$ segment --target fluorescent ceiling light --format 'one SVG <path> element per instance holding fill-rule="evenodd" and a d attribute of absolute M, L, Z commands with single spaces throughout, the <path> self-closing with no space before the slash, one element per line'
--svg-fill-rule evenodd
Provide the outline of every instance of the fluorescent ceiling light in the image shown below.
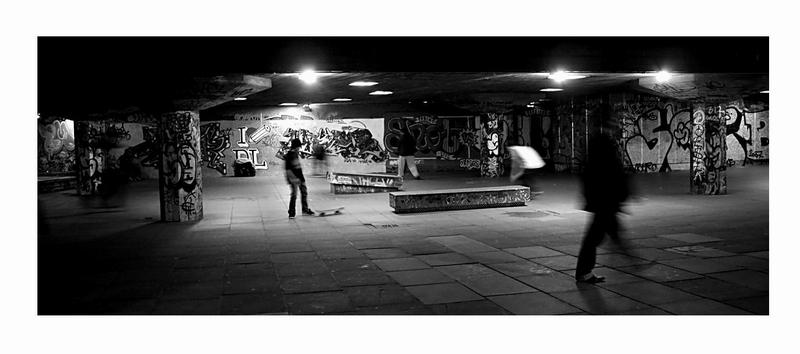
<path fill-rule="evenodd" d="M 575 74 L 570 74 L 563 71 L 559 71 L 555 73 L 548 76 L 549 79 L 552 79 L 558 82 L 561 82 L 566 80 L 579 79 L 585 78 L 588 76 Z"/>
<path fill-rule="evenodd" d="M 296 103 L 287 102 L 285 103 L 281 103 L 280 106 L 295 106 L 298 104 Z"/>
<path fill-rule="evenodd" d="M 373 86 L 378 84 L 377 82 L 369 81 L 358 81 L 348 84 L 351 86 Z"/>
<path fill-rule="evenodd" d="M 663 82 L 668 81 L 668 79 L 673 75 L 666 71 L 659 71 L 655 76 L 657 81 L 659 82 Z"/>
<path fill-rule="evenodd" d="M 348 98 L 337 98 L 333 99 L 333 101 L 338 102 L 343 102 L 352 101 L 352 99 Z"/>
<path fill-rule="evenodd" d="M 390 95 L 394 93 L 391 91 L 375 91 L 368 94 L 373 95 Z"/>
<path fill-rule="evenodd" d="M 233 101 L 243 101 L 248 99 L 245 97 L 237 97 L 233 99 L 235 100 Z"/>
<path fill-rule="evenodd" d="M 544 88 L 539 91 L 546 92 L 554 92 L 563 91 L 563 89 L 559 88 Z"/>
<path fill-rule="evenodd" d="M 769 90 L 763 90 L 765 91 L 761 91 L 760 93 L 767 94 L 769 93 Z"/>
<path fill-rule="evenodd" d="M 309 84 L 316 82 L 318 75 L 312 70 L 306 70 L 298 75 L 299 79 Z"/>

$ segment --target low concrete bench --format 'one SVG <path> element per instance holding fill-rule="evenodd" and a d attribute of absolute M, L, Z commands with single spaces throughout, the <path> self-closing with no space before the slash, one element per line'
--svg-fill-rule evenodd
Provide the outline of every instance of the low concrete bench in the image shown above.
<path fill-rule="evenodd" d="M 52 192 L 68 190 L 77 188 L 77 177 L 73 176 L 54 176 L 52 177 L 38 177 L 38 193 L 48 193 Z"/>
<path fill-rule="evenodd" d="M 403 186 L 403 178 L 395 175 L 372 173 L 367 174 L 357 173 L 350 173 L 330 172 L 328 178 L 331 188 L 331 192 L 335 194 L 379 193 L 384 192 L 398 191 Z"/>
<path fill-rule="evenodd" d="M 522 186 L 498 186 L 494 187 L 467 188 L 436 190 L 393 192 L 389 193 L 389 205 L 395 209 L 395 213 L 405 213 L 486 208 L 524 206 L 530 194 L 530 188 Z"/>

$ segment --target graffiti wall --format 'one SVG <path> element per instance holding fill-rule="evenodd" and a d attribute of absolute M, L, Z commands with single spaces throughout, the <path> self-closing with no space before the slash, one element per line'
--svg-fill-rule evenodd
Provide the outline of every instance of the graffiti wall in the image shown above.
<path fill-rule="evenodd" d="M 382 118 L 319 120 L 309 116 L 304 118 L 284 115 L 254 120 L 219 121 L 202 123 L 200 127 L 201 137 L 202 159 L 201 163 L 207 176 L 212 177 L 233 176 L 232 167 L 235 160 L 244 159 L 252 161 L 258 176 L 284 175 L 283 157 L 289 150 L 289 141 L 296 138 L 301 141 L 300 158 L 307 175 L 314 172 L 317 167 L 315 163 L 325 163 L 325 170 L 358 173 L 385 172 L 385 164 L 388 154 L 382 142 L 384 123 Z M 315 154 L 315 149 L 322 151 L 324 155 Z"/>
<path fill-rule="evenodd" d="M 481 149 L 482 135 L 475 118 L 471 117 L 402 116 L 392 116 L 386 119 L 386 133 L 383 140 L 390 157 L 386 172 L 397 173 L 397 151 L 402 133 L 405 129 L 411 133 L 417 144 L 416 162 L 419 170 L 423 172 L 432 171 L 480 170 L 481 166 Z"/>
<path fill-rule="evenodd" d="M 582 98 L 574 97 L 569 101 L 556 106 L 554 132 L 553 162 L 557 171 L 578 171 L 586 157 L 585 144 L 592 131 L 591 127 L 599 120 L 608 119 L 617 123 L 620 129 L 619 144 L 625 167 L 628 171 L 641 173 L 680 170 L 689 170 L 693 142 L 692 119 L 692 103 L 667 100 L 654 96 L 635 94 L 612 94 L 605 98 Z M 766 103 L 737 101 L 717 106 L 714 117 L 718 117 L 725 130 L 725 165 L 735 165 L 768 160 L 769 130 L 769 109 Z"/>
<path fill-rule="evenodd" d="M 76 170 L 74 121 L 67 119 L 41 119 L 38 120 L 38 135 L 37 154 L 38 158 L 37 171 L 39 175 L 52 174 L 75 174 Z"/>
<path fill-rule="evenodd" d="M 721 106 L 720 114 L 725 123 L 726 129 L 727 161 L 729 165 L 739 164 L 743 165 L 754 162 L 764 162 L 769 160 L 769 105 L 763 102 L 739 100 Z"/>

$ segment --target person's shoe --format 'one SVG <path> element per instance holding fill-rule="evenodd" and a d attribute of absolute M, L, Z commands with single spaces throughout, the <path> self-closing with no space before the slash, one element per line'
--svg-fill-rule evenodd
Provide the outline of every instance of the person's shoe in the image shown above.
<path fill-rule="evenodd" d="M 599 276 L 595 276 L 594 274 L 590 273 L 583 276 L 577 277 L 576 276 L 576 280 L 579 282 L 588 283 L 592 284 L 604 282 L 605 281 L 605 277 Z"/>
<path fill-rule="evenodd" d="M 304 210 L 303 213 L 305 215 L 315 215 L 315 213 L 310 209 L 306 209 L 308 210 Z"/>
<path fill-rule="evenodd" d="M 295 219 L 295 215 L 289 215 L 289 219 Z"/>
<path fill-rule="evenodd" d="M 416 176 L 415 179 L 417 180 L 421 180 L 421 177 L 420 176 Z"/>

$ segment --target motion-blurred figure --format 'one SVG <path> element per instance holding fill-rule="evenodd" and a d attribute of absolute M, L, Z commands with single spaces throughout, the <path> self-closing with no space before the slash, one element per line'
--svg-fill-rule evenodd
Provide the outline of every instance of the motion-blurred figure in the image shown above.
<path fill-rule="evenodd" d="M 314 165 L 314 176 L 327 176 L 327 157 L 325 147 L 319 140 L 313 147 Z"/>
<path fill-rule="evenodd" d="M 530 189 L 530 200 L 543 192 L 536 187 L 535 178 L 532 170 L 543 167 L 545 163 L 535 149 L 529 146 L 522 146 L 510 141 L 508 148 L 512 158 L 510 175 L 509 177 L 511 182 L 520 184 Z"/>
<path fill-rule="evenodd" d="M 604 277 L 597 276 L 592 272 L 596 259 L 596 248 L 603 240 L 606 233 L 614 241 L 622 246 L 619 234 L 620 229 L 617 214 L 621 209 L 623 202 L 629 197 L 629 187 L 627 177 L 624 172 L 622 162 L 617 152 L 616 143 L 611 135 L 616 129 L 615 124 L 605 121 L 601 128 L 590 140 L 588 147 L 588 161 L 581 176 L 583 187 L 583 193 L 586 202 L 584 210 L 593 214 L 580 249 L 575 276 L 576 280 L 580 282 L 595 283 L 604 281 Z"/>

